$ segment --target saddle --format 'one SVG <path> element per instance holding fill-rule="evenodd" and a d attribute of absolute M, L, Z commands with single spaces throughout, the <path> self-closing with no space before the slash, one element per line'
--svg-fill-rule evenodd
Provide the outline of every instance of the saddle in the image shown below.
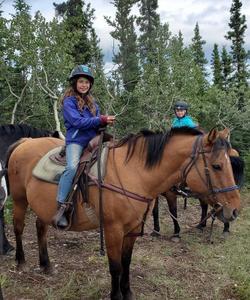
<path fill-rule="evenodd" d="M 93 138 L 83 152 L 79 164 L 72 186 L 71 190 L 66 200 L 66 204 L 67 206 L 65 214 L 69 222 L 69 226 L 65 230 L 69 229 L 71 227 L 73 216 L 76 211 L 80 201 L 80 205 L 83 205 L 86 214 L 90 222 L 94 225 L 98 225 L 99 220 L 98 220 L 93 208 L 89 205 L 88 200 L 89 196 L 88 189 L 91 184 L 91 178 L 98 178 L 98 174 L 101 174 L 101 181 L 104 177 L 106 172 L 106 165 L 109 149 L 109 144 L 107 140 L 111 141 L 112 136 L 108 135 L 104 135 L 103 139 L 102 150 L 100 156 L 100 161 L 98 164 L 98 155 L 99 151 L 100 135 Z M 65 169 L 66 164 L 65 145 L 51 150 L 43 157 L 42 157 L 33 170 L 32 173 L 36 178 L 55 184 L 59 184 L 60 177 Z M 100 170 L 97 169 L 100 165 Z"/>

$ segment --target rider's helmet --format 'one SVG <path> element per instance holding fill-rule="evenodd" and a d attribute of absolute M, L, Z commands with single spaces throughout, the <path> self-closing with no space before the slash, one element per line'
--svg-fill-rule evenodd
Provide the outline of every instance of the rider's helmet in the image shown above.
<path fill-rule="evenodd" d="M 84 65 L 77 65 L 71 72 L 70 77 L 69 75 L 69 80 L 72 81 L 74 80 L 72 79 L 76 79 L 81 76 L 86 77 L 90 82 L 91 86 L 91 88 L 94 83 L 94 77 L 91 70 L 88 66 Z"/>
<path fill-rule="evenodd" d="M 174 106 L 174 111 L 177 110 L 186 110 L 187 112 L 188 108 L 188 104 L 186 102 L 182 101 L 177 101 Z"/>

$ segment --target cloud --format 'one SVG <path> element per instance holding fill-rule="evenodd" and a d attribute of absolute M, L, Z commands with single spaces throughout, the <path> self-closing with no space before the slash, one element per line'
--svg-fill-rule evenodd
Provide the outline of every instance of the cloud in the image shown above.
<path fill-rule="evenodd" d="M 229 47 L 230 41 L 226 40 L 224 36 L 229 29 L 228 25 L 230 18 L 230 13 L 231 1 L 227 0 L 187 0 L 183 1 L 179 0 L 171 1 L 173 0 L 159 0 L 159 11 L 163 22 L 169 23 L 170 30 L 173 34 L 177 34 L 179 30 L 183 33 L 184 41 L 186 45 L 190 44 L 193 36 L 196 22 L 198 22 L 201 36 L 206 42 L 204 48 L 208 61 L 210 58 L 214 43 L 217 43 L 221 49 L 223 45 Z M 245 35 L 246 48 L 250 49 L 250 36 L 249 32 L 250 24 L 250 0 L 243 0 L 242 13 L 246 15 L 247 24 L 248 28 Z"/>
<path fill-rule="evenodd" d="M 169 23 L 169 28 L 172 33 L 176 35 L 180 29 L 183 34 L 184 41 L 186 45 L 190 44 L 194 33 L 194 29 L 196 22 L 198 22 L 202 38 L 207 42 L 204 48 L 208 60 L 210 60 L 212 49 L 215 42 L 221 47 L 224 45 L 229 46 L 230 42 L 223 38 L 229 29 L 228 24 L 230 17 L 230 9 L 232 1 L 228 0 L 174 0 L 158 0 L 158 11 L 160 14 L 162 22 Z M 112 62 L 113 48 L 118 43 L 113 40 L 110 34 L 112 27 L 108 26 L 107 22 L 105 21 L 104 16 L 110 16 L 113 20 L 115 17 L 115 9 L 110 0 L 86 0 L 85 3 L 91 3 L 91 7 L 95 9 L 95 14 L 94 27 L 100 40 L 100 47 L 102 48 L 106 62 Z M 40 1 L 26 0 L 31 7 L 32 15 L 39 9 L 47 20 L 51 20 L 54 16 L 54 11 L 53 2 L 61 4 L 62 0 L 46 0 Z M 250 49 L 250 0 L 242 0 L 242 14 L 246 14 L 247 25 L 248 27 L 245 36 L 245 48 Z M 13 13 L 13 0 L 5 0 L 2 7 L 4 11 L 4 17 L 9 17 L 9 13 Z M 133 13 L 138 13 L 138 8 L 134 7 Z"/>

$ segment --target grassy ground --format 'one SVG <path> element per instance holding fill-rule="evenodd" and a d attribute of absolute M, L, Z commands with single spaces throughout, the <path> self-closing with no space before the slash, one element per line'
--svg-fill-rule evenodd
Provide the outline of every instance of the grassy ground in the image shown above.
<path fill-rule="evenodd" d="M 167 213 L 166 201 L 162 199 L 160 205 L 162 235 L 159 239 L 150 237 L 152 225 L 150 218 L 145 229 L 147 235 L 138 239 L 135 246 L 131 269 L 131 283 L 137 299 L 142 300 L 166 299 L 179 300 L 191 300 L 198 299 L 204 300 L 245 300 L 250 299 L 250 203 L 249 194 L 244 193 L 242 200 L 242 210 L 236 222 L 232 224 L 230 236 L 225 240 L 222 236 L 223 225 L 219 222 L 215 223 L 213 234 L 213 243 L 208 243 L 209 227 L 202 233 L 191 227 L 199 219 L 200 211 L 197 201 L 189 201 L 187 211 L 183 210 L 182 200 L 179 201 L 179 218 L 182 230 L 182 238 L 180 243 L 174 243 L 169 240 L 173 230 L 172 223 Z M 107 257 L 99 257 L 99 235 L 96 231 L 84 233 L 58 232 L 51 228 L 49 232 L 49 255 L 54 268 L 54 273 L 50 276 L 42 274 L 38 267 L 38 257 L 33 214 L 30 212 L 26 221 L 26 226 L 24 234 L 24 246 L 27 263 L 25 268 L 21 271 L 16 269 L 13 255 L 3 257 L 0 266 L 0 280 L 5 300 L 11 299 L 77 299 L 92 300 L 109 299 L 110 280 L 107 263 Z M 7 225 L 9 239 L 14 243 L 14 239 L 12 231 L 12 225 Z"/>

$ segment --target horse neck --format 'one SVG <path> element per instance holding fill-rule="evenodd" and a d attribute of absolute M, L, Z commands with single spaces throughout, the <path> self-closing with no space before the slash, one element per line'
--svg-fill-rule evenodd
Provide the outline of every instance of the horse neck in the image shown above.
<path fill-rule="evenodd" d="M 164 151 L 162 159 L 160 163 L 151 168 L 145 168 L 146 153 L 142 154 L 140 150 L 141 146 L 140 141 L 136 147 L 134 153 L 130 160 L 124 164 L 128 147 L 125 146 L 115 149 L 115 163 L 113 159 L 112 149 L 109 157 L 110 165 L 110 169 L 114 170 L 113 174 L 111 174 L 111 181 L 119 185 L 120 185 L 121 181 L 125 188 L 131 191 L 140 192 L 145 195 L 155 197 L 161 193 L 166 191 L 171 188 L 175 184 L 180 182 L 181 176 L 180 168 L 187 161 L 191 154 L 193 143 L 196 137 L 194 136 L 177 137 L 173 136 L 166 145 Z"/>
<path fill-rule="evenodd" d="M 193 148 L 194 143 L 197 137 L 196 136 L 182 135 L 176 135 L 171 138 L 165 148 L 161 163 L 153 170 L 149 172 L 149 176 L 154 179 L 155 184 L 154 188 L 156 194 L 158 194 L 166 191 L 176 184 L 181 182 L 181 177 L 183 168 L 187 165 L 190 159 Z"/>

